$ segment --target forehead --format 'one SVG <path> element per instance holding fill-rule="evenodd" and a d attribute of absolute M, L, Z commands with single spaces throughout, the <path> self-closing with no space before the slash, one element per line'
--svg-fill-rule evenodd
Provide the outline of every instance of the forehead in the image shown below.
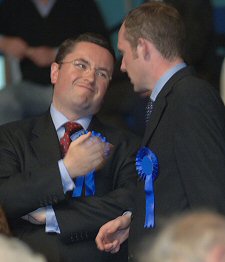
<path fill-rule="evenodd" d="M 100 46 L 96 44 L 87 42 L 80 42 L 75 45 L 75 46 L 72 52 L 67 55 L 66 58 L 74 59 L 78 59 L 81 58 L 86 60 L 91 63 L 100 67 L 105 67 L 109 69 L 113 67 L 114 60 L 112 55 L 107 49 Z"/>

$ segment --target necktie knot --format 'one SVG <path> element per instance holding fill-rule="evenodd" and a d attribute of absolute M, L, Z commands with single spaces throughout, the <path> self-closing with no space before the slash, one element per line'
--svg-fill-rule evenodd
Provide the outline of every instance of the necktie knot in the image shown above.
<path fill-rule="evenodd" d="M 60 142 L 62 154 L 64 157 L 68 149 L 71 142 L 71 138 L 70 137 L 73 133 L 77 132 L 82 129 L 82 126 L 80 124 L 73 122 L 68 122 L 63 126 L 65 127 L 65 131 L 64 135 L 60 140 Z"/>
<path fill-rule="evenodd" d="M 78 131 L 82 129 L 82 126 L 79 124 L 75 122 L 67 122 L 65 125 L 65 131 L 69 136 Z"/>

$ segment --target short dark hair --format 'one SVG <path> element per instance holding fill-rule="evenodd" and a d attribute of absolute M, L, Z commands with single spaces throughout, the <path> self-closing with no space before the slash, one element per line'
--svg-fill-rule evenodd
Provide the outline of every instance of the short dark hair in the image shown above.
<path fill-rule="evenodd" d="M 156 1 L 150 1 L 152 2 L 145 3 L 130 11 L 124 21 L 125 31 L 125 37 L 130 43 L 132 48 L 137 49 L 138 39 L 143 38 L 148 40 L 154 44 L 154 45 L 164 58 L 171 60 L 177 56 L 183 57 L 184 52 L 185 48 L 185 29 L 184 24 L 181 17 L 179 13 L 175 8 L 168 4 Z"/>
<path fill-rule="evenodd" d="M 116 59 L 114 50 L 111 45 L 109 41 L 104 37 L 101 35 L 100 34 L 87 32 L 87 33 L 82 34 L 75 38 L 69 38 L 64 41 L 60 46 L 57 53 L 55 60 L 56 63 L 60 64 L 67 55 L 72 52 L 77 43 L 83 42 L 87 42 L 95 44 L 100 46 L 106 49 L 110 52 L 113 57 L 114 61 L 114 63 Z"/>

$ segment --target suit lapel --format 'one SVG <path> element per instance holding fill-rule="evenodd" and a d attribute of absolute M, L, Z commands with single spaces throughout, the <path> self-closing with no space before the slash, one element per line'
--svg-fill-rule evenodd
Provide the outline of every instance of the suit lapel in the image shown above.
<path fill-rule="evenodd" d="M 33 135 L 30 142 L 36 156 L 39 160 L 42 165 L 46 165 L 50 162 L 54 163 L 58 161 L 61 157 L 61 155 L 58 138 L 57 135 L 54 125 L 50 116 L 50 114 L 47 114 L 37 120 L 34 125 L 33 132 L 32 130 Z"/>
<path fill-rule="evenodd" d="M 90 124 L 88 128 L 89 131 L 95 131 L 100 133 L 104 136 L 105 136 L 104 131 L 105 129 L 103 125 L 98 119 L 96 116 L 93 116 L 93 117 Z"/>
<path fill-rule="evenodd" d="M 34 152 L 40 163 L 40 164 L 45 165 L 49 163 L 50 162 L 54 163 L 61 159 L 62 157 L 60 149 L 60 146 L 56 130 L 52 121 L 50 114 L 49 113 L 39 118 L 35 121 L 34 126 L 32 132 L 33 135 L 30 141 L 31 147 L 33 148 Z M 100 132 L 104 137 L 104 129 L 102 125 L 99 120 L 95 117 L 93 117 L 93 118 L 88 129 L 88 130 L 93 131 Z"/>
<path fill-rule="evenodd" d="M 151 138 L 164 112 L 167 105 L 167 95 L 174 90 L 173 89 L 173 88 L 176 83 L 177 82 L 181 79 L 188 75 L 190 75 L 194 72 L 192 68 L 188 67 L 182 69 L 173 75 L 165 85 L 161 91 L 160 92 L 154 104 L 154 108 L 147 125 L 145 130 L 144 137 L 142 141 L 142 146 L 145 146 Z"/>

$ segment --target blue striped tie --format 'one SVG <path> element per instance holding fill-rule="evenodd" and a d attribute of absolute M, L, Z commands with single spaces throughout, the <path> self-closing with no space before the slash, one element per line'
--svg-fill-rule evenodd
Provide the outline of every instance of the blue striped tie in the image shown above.
<path fill-rule="evenodd" d="M 146 126 L 150 118 L 150 116 L 153 110 L 154 104 L 154 102 L 150 97 L 146 107 L 146 114 L 145 118 Z"/>

